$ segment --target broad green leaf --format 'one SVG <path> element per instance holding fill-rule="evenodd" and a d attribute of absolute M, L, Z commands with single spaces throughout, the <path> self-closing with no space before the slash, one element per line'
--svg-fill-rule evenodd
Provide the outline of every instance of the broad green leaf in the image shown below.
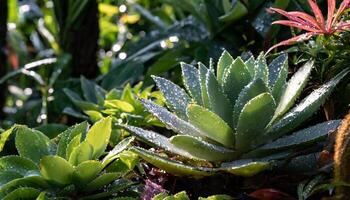
<path fill-rule="evenodd" d="M 83 185 L 90 182 L 97 177 L 100 172 L 101 172 L 103 168 L 102 164 L 98 161 L 93 160 L 89 160 L 79 164 L 74 170 L 73 175 L 73 179 L 75 183 L 79 185 Z"/>
<path fill-rule="evenodd" d="M 68 127 L 66 125 L 53 123 L 48 123 L 50 124 L 43 124 L 35 128 L 35 130 L 37 130 L 41 132 L 47 136 L 48 138 L 52 139 L 56 137 L 61 133 L 67 129 Z"/>
<path fill-rule="evenodd" d="M 103 174 L 99 176 L 86 185 L 86 186 L 83 190 L 87 192 L 91 192 L 99 189 L 115 180 L 120 177 L 120 174 L 118 173 L 103 173 Z"/>
<path fill-rule="evenodd" d="M 66 150 L 66 154 L 65 158 L 68 160 L 70 157 L 75 148 L 77 148 L 79 146 L 81 139 L 81 134 L 80 134 L 76 136 L 69 142 L 69 143 Z"/>
<path fill-rule="evenodd" d="M 283 53 L 272 61 L 269 66 L 269 84 L 271 91 L 272 89 L 272 94 L 277 104 L 278 103 L 279 103 L 281 97 L 285 87 L 286 87 L 286 81 L 288 74 L 288 54 Z"/>
<path fill-rule="evenodd" d="M 324 84 L 310 94 L 306 97 L 295 107 L 289 112 L 280 120 L 273 126 L 268 130 L 268 134 L 271 139 L 276 139 L 282 136 L 290 131 L 294 129 L 302 123 L 307 119 L 312 116 L 314 112 L 316 112 L 326 99 L 331 93 L 336 86 L 350 71 L 349 69 L 345 69 L 328 82 Z"/>
<path fill-rule="evenodd" d="M 241 112 L 246 104 L 247 103 L 252 99 L 260 94 L 264 93 L 269 92 L 269 90 L 265 83 L 259 78 L 257 79 L 255 79 L 243 88 L 244 89 L 240 92 L 238 97 L 234 106 L 233 113 L 233 119 L 234 125 L 236 128 L 238 120 Z"/>
<path fill-rule="evenodd" d="M 313 143 L 326 136 L 330 133 L 334 132 L 340 124 L 341 120 L 331 120 L 333 121 L 329 121 L 317 124 L 308 128 L 303 129 L 292 134 L 278 139 L 261 147 L 260 147 L 256 150 L 275 150 L 286 149 L 294 147 L 300 145 L 310 144 Z"/>
<path fill-rule="evenodd" d="M 40 190 L 34 188 L 28 187 L 21 187 L 14 190 L 8 194 L 2 199 L 5 200 L 19 200 L 17 199 L 25 200 L 29 200 L 34 199 L 40 194 Z"/>
<path fill-rule="evenodd" d="M 241 18 L 248 14 L 248 10 L 247 9 L 244 5 L 244 4 L 239 1 L 237 1 L 237 3 L 234 8 L 233 8 L 228 12 L 224 15 L 219 17 L 220 22 L 232 23 L 237 21 L 238 20 L 243 19 Z"/>
<path fill-rule="evenodd" d="M 273 117 L 271 121 L 271 123 L 272 123 L 279 118 L 284 114 L 291 108 L 305 86 L 314 64 L 314 61 L 309 61 L 300 68 L 292 77 L 288 82 L 286 87 L 282 94 L 280 101 L 276 109 Z"/>
<path fill-rule="evenodd" d="M 94 151 L 93 153 L 93 157 L 91 158 L 95 159 L 99 158 L 104 152 L 109 142 L 109 140 L 111 133 L 112 119 L 111 117 L 107 117 L 97 122 L 91 127 L 86 136 L 86 141 L 93 146 Z"/>
<path fill-rule="evenodd" d="M 3 172 L 15 172 L 23 176 L 24 176 L 29 172 L 37 171 L 39 170 L 37 165 L 31 160 L 23 157 L 15 156 L 5 156 L 0 158 L 0 171 Z"/>
<path fill-rule="evenodd" d="M 102 161 L 104 167 L 110 163 L 115 160 L 115 159 L 119 157 L 119 154 L 128 148 L 135 139 L 134 137 L 127 137 L 121 141 L 106 155 Z"/>
<path fill-rule="evenodd" d="M 94 150 L 93 146 L 86 141 L 85 141 L 81 143 L 76 147 L 75 147 L 69 157 L 69 163 L 73 165 L 74 166 L 78 165 L 83 162 L 89 160 L 91 160 L 93 155 Z"/>
<path fill-rule="evenodd" d="M 41 192 L 36 199 L 37 200 L 46 200 L 46 192 Z"/>
<path fill-rule="evenodd" d="M 197 69 L 191 65 L 185 63 L 181 63 L 182 73 L 183 83 L 189 93 L 192 97 L 199 105 L 203 105 L 202 100 L 202 94 L 200 80 L 199 73 Z"/>
<path fill-rule="evenodd" d="M 91 120 L 91 121 L 95 122 L 101 120 L 104 116 L 100 113 L 102 112 L 91 110 L 87 110 L 83 112 L 87 115 L 88 115 Z"/>
<path fill-rule="evenodd" d="M 69 128 L 65 131 L 59 135 L 60 139 L 58 145 L 57 151 L 57 155 L 62 157 L 66 157 L 66 150 L 69 143 L 73 138 L 80 134 L 83 135 L 84 135 L 88 128 L 88 124 L 86 121 L 79 124 L 77 124 Z"/>
<path fill-rule="evenodd" d="M 268 162 L 260 161 L 255 161 L 251 159 L 245 159 L 241 160 L 237 160 L 232 162 L 223 163 L 219 169 L 221 171 L 225 171 L 235 175 L 238 176 L 250 177 L 255 175 L 262 171 L 263 171 L 270 168 L 271 166 L 272 165 Z"/>
<path fill-rule="evenodd" d="M 2 196 L 6 194 L 7 194 L 21 186 L 28 186 L 36 188 L 40 188 L 45 189 L 49 187 L 49 185 L 46 181 L 41 175 L 40 177 L 40 173 L 27 173 L 29 174 L 25 177 L 12 180 L 1 186 L 0 191 L 0 198 L 4 197 Z"/>
<path fill-rule="evenodd" d="M 166 109 L 160 106 L 155 104 L 152 102 L 148 100 L 140 99 L 141 102 L 145 108 L 162 122 L 170 129 L 171 129 L 178 133 L 188 135 L 199 136 L 203 135 L 201 132 L 188 122 L 181 119 L 174 114 L 173 114 Z"/>
<path fill-rule="evenodd" d="M 221 55 L 218 62 L 217 67 L 217 79 L 220 85 L 224 84 L 223 83 L 224 75 L 225 70 L 230 67 L 234 60 L 230 54 L 225 49 Z"/>
<path fill-rule="evenodd" d="M 206 81 L 206 76 L 209 71 L 204 64 L 200 63 L 198 63 L 198 67 L 200 80 L 201 93 L 202 97 L 202 105 L 207 108 L 210 109 L 209 99 L 207 90 Z"/>
<path fill-rule="evenodd" d="M 236 142 L 236 147 L 238 151 L 244 152 L 254 148 L 260 144 L 266 142 L 266 140 L 271 140 L 267 136 L 263 134 L 266 126 L 272 117 L 275 107 L 275 103 L 272 96 L 268 93 L 262 93 L 249 101 L 244 107 L 239 117 L 237 125 Z"/>
<path fill-rule="evenodd" d="M 81 86 L 84 98 L 89 101 L 96 104 L 97 102 L 98 104 L 97 97 L 95 87 L 96 84 L 93 82 L 87 79 L 83 76 L 82 75 L 80 79 L 81 85 Z"/>
<path fill-rule="evenodd" d="M 175 145 L 171 144 L 168 138 L 162 135 L 155 132 L 145 130 L 140 128 L 127 125 L 118 125 L 121 127 L 125 129 L 129 132 L 147 143 L 152 146 L 159 147 L 169 152 L 183 156 L 192 159 L 196 159 L 192 155 L 185 151 L 181 149 L 176 147 Z"/>
<path fill-rule="evenodd" d="M 80 96 L 73 91 L 67 88 L 64 88 L 63 90 L 64 92 L 73 103 L 78 107 L 83 110 L 94 110 L 98 111 L 98 105 L 95 104 L 91 102 L 83 101 Z"/>
<path fill-rule="evenodd" d="M 5 184 L 13 180 L 18 179 L 23 177 L 24 176 L 16 172 L 12 171 L 1 171 L 0 174 L 0 188 Z M 1 198 L 1 194 L 0 196 Z"/>
<path fill-rule="evenodd" d="M 120 110 L 124 112 L 133 112 L 135 110 L 133 106 L 129 103 L 128 102 L 116 99 L 112 99 L 114 100 L 105 100 L 104 105 L 107 108 L 115 108 Z"/>
<path fill-rule="evenodd" d="M 168 80 L 159 77 L 153 76 L 152 76 L 154 81 L 156 82 L 157 86 L 163 94 L 166 100 L 166 103 L 170 110 L 174 111 L 179 117 L 186 120 L 187 118 L 186 113 L 186 109 L 187 105 L 191 102 L 191 99 L 184 90 L 175 84 Z"/>
<path fill-rule="evenodd" d="M 268 82 L 269 70 L 266 61 L 266 59 L 264 55 L 264 53 L 261 53 L 255 61 L 255 74 L 254 78 L 259 78 L 263 80 L 267 85 L 269 81 Z"/>
<path fill-rule="evenodd" d="M 211 168 L 199 167 L 194 167 L 187 165 L 184 164 L 180 162 L 168 159 L 164 157 L 162 157 L 157 154 L 141 148 L 137 147 L 133 147 L 129 150 L 137 154 L 146 161 L 159 168 L 164 170 L 169 173 L 176 175 L 185 175 L 195 177 L 201 177 L 211 175 L 213 171 L 212 170 Z"/>
<path fill-rule="evenodd" d="M 5 131 L 0 134 L 0 151 L 1 153 L 3 149 L 6 143 L 6 142 L 12 134 L 13 133 L 15 132 L 13 130 L 14 128 L 15 127 L 11 127 L 11 128 Z"/>
<path fill-rule="evenodd" d="M 47 180 L 56 184 L 61 185 L 66 185 L 71 183 L 72 181 L 72 176 L 74 171 L 74 167 L 68 162 L 64 159 L 58 156 L 45 156 L 41 159 L 40 164 L 40 171 L 43 177 Z"/>
<path fill-rule="evenodd" d="M 127 166 L 129 170 L 131 170 L 135 167 L 138 162 L 138 155 L 130 151 L 123 151 L 120 155 L 120 160 Z"/>
<path fill-rule="evenodd" d="M 216 79 L 214 75 L 211 71 L 208 71 L 206 77 L 206 84 L 207 92 L 209 100 L 210 110 L 217 114 L 221 118 L 227 123 L 232 126 L 232 105 L 219 84 Z"/>
<path fill-rule="evenodd" d="M 251 76 L 246 66 L 243 61 L 239 56 L 225 72 L 223 79 L 222 86 L 225 92 L 230 100 L 230 104 L 231 104 L 233 108 L 233 105 L 235 103 L 238 96 L 241 91 L 251 80 Z M 231 120 L 229 121 L 232 121 L 232 112 L 231 115 Z M 228 108 L 225 109 L 228 110 Z"/>
<path fill-rule="evenodd" d="M 16 131 L 16 135 L 15 142 L 16 148 L 20 156 L 28 158 L 32 160 L 37 163 L 39 163 L 40 159 L 45 155 L 52 155 L 56 153 L 56 147 L 55 143 L 51 142 L 49 138 L 40 132 L 32 129 L 30 129 L 24 126 L 16 126 L 15 131 Z"/>
<path fill-rule="evenodd" d="M 184 150 L 188 152 L 195 157 L 205 160 L 210 161 L 218 161 L 231 160 L 238 156 L 237 155 L 234 150 L 225 148 L 221 146 L 215 145 L 207 142 L 200 138 L 192 137 L 194 136 L 182 135 L 177 135 L 170 138 L 170 142 L 177 147 Z"/>
<path fill-rule="evenodd" d="M 234 136 L 233 131 L 226 122 L 222 120 L 219 116 L 207 109 L 198 105 L 194 104 L 190 104 L 187 108 L 187 113 L 189 120 L 189 122 L 197 128 L 207 137 L 217 142 L 218 142 L 227 147 L 232 148 L 234 147 Z"/>
<path fill-rule="evenodd" d="M 106 100 L 120 99 L 122 95 L 122 91 L 118 90 L 114 88 L 112 89 L 107 93 L 105 99 L 106 97 Z M 125 87 L 127 87 L 126 85 Z M 130 85 L 129 86 L 130 88 Z"/>

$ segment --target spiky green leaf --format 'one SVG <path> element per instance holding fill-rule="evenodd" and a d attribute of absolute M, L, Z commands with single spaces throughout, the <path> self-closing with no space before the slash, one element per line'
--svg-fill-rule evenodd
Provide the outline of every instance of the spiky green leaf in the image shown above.
<path fill-rule="evenodd" d="M 185 63 L 181 63 L 182 73 L 183 83 L 189 93 L 192 97 L 199 105 L 203 105 L 202 100 L 202 95 L 200 81 L 199 73 L 197 69 L 191 65 Z"/>

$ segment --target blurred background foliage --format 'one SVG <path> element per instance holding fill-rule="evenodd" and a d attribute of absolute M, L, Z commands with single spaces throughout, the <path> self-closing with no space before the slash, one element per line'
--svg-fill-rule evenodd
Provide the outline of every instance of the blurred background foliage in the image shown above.
<path fill-rule="evenodd" d="M 1 58 L 1 77 L 0 82 L 3 90 L 0 102 L 4 108 L 2 126 L 7 127 L 15 123 L 25 123 L 33 127 L 47 122 L 60 123 L 73 123 L 75 119 L 64 114 L 76 115 L 81 112 L 63 91 L 64 87 L 84 96 L 84 92 L 80 86 L 80 77 L 83 76 L 91 80 L 105 91 L 120 90 L 128 83 L 132 86 L 142 80 L 144 89 L 153 84 L 149 75 L 161 75 L 179 84 L 180 75 L 179 61 L 191 63 L 200 62 L 210 66 L 210 58 L 217 60 L 223 49 L 227 49 L 234 57 L 249 52 L 255 54 L 270 47 L 274 43 L 290 36 L 290 29 L 269 24 L 278 17 L 265 12 L 271 6 L 291 10 L 309 11 L 307 0 L 191 0 L 101 0 L 97 1 L 87 0 L 78 1 L 68 0 L 2 0 L 6 6 L 2 7 L 2 24 L 7 25 L 7 42 L 0 41 L 1 48 L 7 57 Z M 3 35 L 6 29 L 0 28 Z M 3 67 L 4 59 L 8 64 Z"/>

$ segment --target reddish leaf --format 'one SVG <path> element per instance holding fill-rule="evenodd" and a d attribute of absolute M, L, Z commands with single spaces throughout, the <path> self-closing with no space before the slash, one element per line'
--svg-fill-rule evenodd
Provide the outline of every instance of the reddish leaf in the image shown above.
<path fill-rule="evenodd" d="M 291 196 L 287 194 L 282 192 L 275 189 L 265 188 L 267 189 L 260 189 L 255 191 L 248 195 L 259 200 L 282 200 L 280 199 L 287 200 L 295 200 Z"/>
<path fill-rule="evenodd" d="M 316 34 L 312 32 L 307 32 L 309 33 L 302 34 L 294 37 L 287 40 L 285 40 L 271 47 L 266 53 L 267 54 L 273 50 L 274 49 L 280 46 L 284 46 L 291 45 L 291 44 L 300 42 L 310 39 L 313 35 L 317 35 Z"/>
<path fill-rule="evenodd" d="M 332 23 L 334 25 L 340 16 L 345 10 L 349 5 L 350 4 L 350 0 L 343 0 L 343 1 L 339 7 L 339 9 L 338 9 L 336 14 L 335 14 L 333 18 Z"/>
<path fill-rule="evenodd" d="M 304 30 L 316 33 L 323 33 L 320 30 L 306 26 L 300 23 L 294 21 L 286 20 L 278 20 L 276 21 L 275 21 L 271 24 L 276 24 L 288 26 L 298 28 L 302 30 Z"/>
<path fill-rule="evenodd" d="M 308 0 L 308 2 L 315 16 L 316 20 L 317 21 L 319 25 L 322 30 L 325 30 L 324 23 L 325 25 L 325 21 L 322 13 L 320 9 L 314 0 Z"/>
<path fill-rule="evenodd" d="M 327 19 L 326 30 L 329 31 L 330 31 L 331 28 L 333 23 L 333 16 L 335 11 L 336 1 L 334 0 L 328 0 L 328 14 Z"/>

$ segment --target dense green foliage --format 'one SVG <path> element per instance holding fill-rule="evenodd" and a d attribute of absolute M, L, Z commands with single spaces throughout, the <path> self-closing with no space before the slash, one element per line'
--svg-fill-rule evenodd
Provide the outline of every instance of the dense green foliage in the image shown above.
<path fill-rule="evenodd" d="M 344 163 L 348 163 L 348 117 L 340 121 L 349 110 L 350 86 L 349 0 L 108 0 L 7 0 L 0 3 L 0 87 L 3 91 L 0 95 L 0 199 L 115 199 L 172 200 L 201 199 L 205 200 L 248 199 L 317 199 L 333 196 L 336 188 L 338 197 L 346 199 L 348 168 Z M 333 177 L 333 160 L 336 171 Z M 336 148 L 332 148 L 336 137 Z"/>

